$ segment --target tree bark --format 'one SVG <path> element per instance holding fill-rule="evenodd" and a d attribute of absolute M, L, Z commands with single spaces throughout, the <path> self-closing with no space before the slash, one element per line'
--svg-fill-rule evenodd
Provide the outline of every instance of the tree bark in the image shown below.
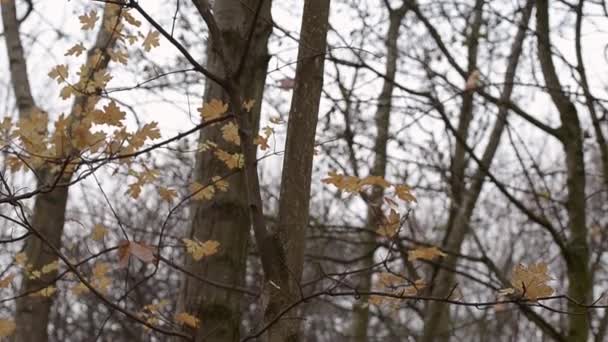
<path fill-rule="evenodd" d="M 386 41 L 387 50 L 386 73 L 381 92 L 378 97 L 378 104 L 375 115 L 375 122 L 377 131 L 374 146 L 374 160 L 371 171 L 372 176 L 385 177 L 387 164 L 387 147 L 389 136 L 390 115 L 392 108 L 392 95 L 394 88 L 394 80 L 396 72 L 399 49 L 397 43 L 399 36 L 399 29 L 408 8 L 404 5 L 397 9 L 389 9 L 389 26 Z M 351 337 L 353 342 L 366 342 L 369 322 L 369 313 L 368 296 L 362 296 L 359 301 L 354 304 L 351 326 Z M 371 268 L 374 262 L 374 251 L 376 247 L 376 240 L 373 234 L 364 233 L 363 238 L 364 246 L 369 246 L 361 265 L 363 269 L 371 269 L 357 277 L 357 287 L 362 292 L 370 292 L 372 285 L 372 275 Z M 367 229 L 375 229 L 380 223 L 380 213 L 384 191 L 379 187 L 374 187 L 367 203 Z"/>
<path fill-rule="evenodd" d="M 576 107 L 564 93 L 553 62 L 550 35 L 549 0 L 537 0 L 537 51 L 542 73 L 550 96 L 559 114 L 561 122 L 560 137 L 564 150 L 567 174 L 567 186 L 568 194 L 566 205 L 568 216 L 569 237 L 563 255 L 567 266 L 568 288 L 568 295 L 573 299 L 581 303 L 587 303 L 591 300 L 593 291 L 589 261 L 588 233 L 586 223 L 586 210 L 585 187 L 586 183 L 585 166 L 583 147 L 583 135 Z M 568 341 L 587 341 L 589 336 L 590 323 L 585 309 L 569 301 L 568 308 L 573 314 L 568 315 Z"/>
<path fill-rule="evenodd" d="M 482 157 L 481 164 L 476 171 L 469 189 L 462 189 L 463 193 L 459 195 L 460 199 L 459 203 L 453 205 L 454 209 L 450 219 L 450 228 L 444 239 L 444 247 L 451 251 L 460 251 L 468 230 L 472 215 L 483 186 L 486 172 L 490 167 L 500 142 L 501 137 L 507 122 L 508 107 L 503 105 L 499 109 L 498 115 Z M 522 50 L 522 46 L 528 26 L 535 0 L 528 0 L 524 8 L 518 30 L 512 45 L 504 81 L 505 85 L 501 94 L 500 103 L 507 103 L 512 94 L 517 67 Z M 423 341 L 433 341 L 448 338 L 449 324 L 449 307 L 445 303 L 433 302 L 429 304 L 426 324 L 424 328 Z M 454 274 L 451 270 L 455 268 L 458 259 L 456 255 L 450 254 L 444 260 L 445 269 L 439 269 L 434 281 L 433 295 L 441 298 L 448 296 L 453 286 Z"/>
<path fill-rule="evenodd" d="M 284 308 L 298 299 L 301 294 L 300 283 L 303 269 L 306 232 L 308 225 L 312 167 L 315 147 L 315 138 L 320 100 L 323 84 L 325 55 L 326 51 L 330 0 L 306 0 L 304 4 L 294 88 L 288 122 L 285 152 L 282 174 L 279 207 L 279 217 L 278 234 L 285 257 L 284 263 L 287 268 L 287 279 L 282 279 L 276 286 L 266 285 L 269 301 L 265 311 L 265 321 L 271 321 Z M 295 342 L 300 340 L 300 320 L 286 317 L 270 327 L 268 336 L 270 342 L 288 341 Z"/>
<path fill-rule="evenodd" d="M 260 112 L 268 62 L 267 42 L 272 30 L 270 9 L 271 0 L 223 0 L 214 2 L 213 11 L 221 36 L 215 39 L 211 33 L 207 51 L 207 70 L 223 78 L 235 77 L 234 85 L 241 92 L 243 100 L 254 100 L 255 104 L 249 113 L 253 126 L 250 134 L 257 134 Z M 193 204 L 189 237 L 202 241 L 215 240 L 220 243 L 219 253 L 208 259 L 196 262 L 187 257 L 186 266 L 189 271 L 204 278 L 238 287 L 244 287 L 250 225 L 249 204 L 245 195 L 246 187 L 243 171 L 226 178 L 228 185 L 228 192 L 217 192 L 212 200 Z M 216 287 L 185 277 L 183 282 L 179 306 L 182 310 L 200 317 L 203 323 L 195 333 L 196 341 L 238 341 L 241 321 L 241 292 Z M 226 176 L 230 171 L 211 151 L 197 153 L 194 179 L 201 184 L 208 184 L 214 176 Z M 200 131 L 199 142 L 211 141 L 218 144 L 219 148 L 232 153 L 240 151 L 237 146 L 226 143 L 222 138 L 221 125 L 215 125 Z M 204 97 L 205 103 L 215 99 L 240 106 L 230 101 L 230 95 L 218 84 L 208 79 Z M 203 18 L 208 5 L 206 0 L 192 0 Z M 240 76 L 228 75 L 226 70 L 237 70 L 243 61 Z M 230 112 L 240 112 L 241 108 L 229 108 Z M 219 38 L 224 45 L 219 44 Z"/>
<path fill-rule="evenodd" d="M 468 137 L 470 124 L 473 118 L 473 103 L 475 92 L 474 87 L 470 87 L 469 81 L 477 72 L 477 66 L 479 39 L 483 16 L 483 7 L 486 1 L 476 0 L 473 9 L 473 18 L 470 28 L 470 32 L 467 38 L 468 54 L 468 61 L 466 87 L 462 96 L 462 102 L 458 125 L 457 134 L 461 137 L 461 141 L 466 142 Z M 449 244 L 458 211 L 462 208 L 463 201 L 466 191 L 464 178 L 467 165 L 466 151 L 463 143 L 457 141 L 450 169 L 450 206 L 443 245 Z M 425 325 L 422 340 L 426 342 L 448 340 L 450 336 L 440 332 L 449 330 L 449 307 L 438 303 L 430 303 L 428 310 L 428 320 Z M 431 292 L 443 292 L 444 283 L 439 281 L 440 270 L 435 268 L 431 284 Z"/>

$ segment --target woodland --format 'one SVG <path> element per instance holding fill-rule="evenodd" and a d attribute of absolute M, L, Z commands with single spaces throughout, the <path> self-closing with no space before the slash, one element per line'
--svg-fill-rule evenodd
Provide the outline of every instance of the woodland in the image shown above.
<path fill-rule="evenodd" d="M 199 342 L 546 341 L 567 342 L 608 341 L 608 83 L 608 2 L 599 0 L 0 0 L 0 341 L 21 342 L 71 341 L 194 341 Z"/>

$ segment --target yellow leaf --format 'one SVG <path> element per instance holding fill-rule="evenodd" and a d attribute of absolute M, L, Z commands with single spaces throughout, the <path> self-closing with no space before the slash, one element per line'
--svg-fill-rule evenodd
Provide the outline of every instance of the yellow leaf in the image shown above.
<path fill-rule="evenodd" d="M 0 319 L 0 337 L 6 337 L 11 336 L 14 332 L 16 328 L 16 325 L 14 321 L 9 319 Z"/>
<path fill-rule="evenodd" d="M 71 288 L 72 293 L 76 296 L 78 296 L 89 291 L 89 290 L 84 283 L 80 282 L 79 283 Z"/>
<path fill-rule="evenodd" d="M 408 261 L 413 261 L 419 259 L 428 260 L 432 260 L 438 257 L 442 257 L 447 255 L 439 249 L 434 246 L 432 247 L 421 247 L 408 252 Z"/>
<path fill-rule="evenodd" d="M 72 85 L 68 85 L 64 87 L 63 87 L 61 91 L 60 92 L 60 96 L 63 100 L 67 100 L 68 99 L 73 95 L 75 94 L 75 90 Z"/>
<path fill-rule="evenodd" d="M 140 27 L 141 25 L 141 21 L 138 20 L 133 17 L 128 10 L 123 10 L 122 15 L 126 22 L 135 27 Z"/>
<path fill-rule="evenodd" d="M 59 65 L 56 65 L 48 74 L 49 78 L 56 79 L 58 84 L 62 84 L 61 83 L 66 81 L 68 77 L 69 73 L 69 69 L 67 65 L 63 64 Z"/>
<path fill-rule="evenodd" d="M 199 261 L 204 257 L 213 255 L 217 253 L 220 243 L 216 241 L 212 240 L 204 241 L 206 242 L 201 242 L 197 240 L 193 240 L 185 238 L 182 240 L 186 246 L 188 253 L 192 256 L 194 260 Z"/>
<path fill-rule="evenodd" d="M 79 19 L 82 25 L 81 28 L 83 30 L 88 30 L 93 29 L 98 18 L 97 16 L 97 12 L 95 10 L 91 10 L 88 14 L 86 14 L 79 16 Z"/>
<path fill-rule="evenodd" d="M 138 39 L 139 38 L 135 35 L 130 34 L 126 36 L 126 38 L 130 45 L 132 45 L 136 43 Z"/>
<path fill-rule="evenodd" d="M 176 322 L 181 324 L 186 325 L 192 328 L 197 328 L 200 322 L 200 320 L 192 315 L 189 314 L 185 312 L 182 312 L 175 315 L 175 320 Z"/>
<path fill-rule="evenodd" d="M 279 116 L 274 116 L 269 118 L 270 122 L 274 124 L 283 124 L 286 122 Z"/>
<path fill-rule="evenodd" d="M 206 141 L 199 144 L 198 149 L 201 151 L 206 151 L 217 148 L 217 144 L 214 142 L 210 140 L 206 140 Z"/>
<path fill-rule="evenodd" d="M 204 103 L 202 107 L 196 109 L 200 112 L 201 117 L 204 121 L 208 121 L 222 116 L 223 114 L 227 112 L 228 108 L 228 104 L 224 104 L 221 100 L 213 99 L 208 103 Z"/>
<path fill-rule="evenodd" d="M 157 47 L 160 45 L 159 39 L 160 33 L 156 31 L 149 31 L 142 44 L 143 47 L 146 52 L 149 52 L 152 48 Z"/>
<path fill-rule="evenodd" d="M 176 190 L 164 187 L 160 187 L 159 192 L 160 197 L 165 201 L 169 203 L 172 203 L 174 199 L 177 195 L 177 191 Z"/>
<path fill-rule="evenodd" d="M 406 185 L 396 185 L 394 186 L 395 190 L 395 195 L 402 200 L 408 202 L 416 202 L 416 200 L 415 196 L 411 193 L 411 189 Z"/>
<path fill-rule="evenodd" d="M 119 50 L 114 51 L 109 49 L 108 48 L 107 52 L 110 58 L 113 62 L 117 62 L 127 66 L 128 63 L 128 52 Z"/>
<path fill-rule="evenodd" d="M 125 120 L 126 112 L 121 111 L 115 101 L 111 101 L 109 104 L 103 107 L 104 111 L 97 110 L 92 113 L 92 119 L 93 123 L 98 124 L 105 124 L 113 126 L 122 127 L 122 122 L 120 121 Z"/>
<path fill-rule="evenodd" d="M 95 264 L 93 268 L 93 274 L 92 285 L 100 291 L 106 293 L 111 283 L 111 278 L 107 274 L 110 270 L 110 265 L 104 262 L 100 262 Z"/>
<path fill-rule="evenodd" d="M 137 199 L 139 196 L 141 192 L 141 184 L 140 182 L 136 182 L 136 183 L 129 184 L 129 187 L 126 193 L 130 195 L 133 199 Z"/>
<path fill-rule="evenodd" d="M 113 78 L 109 72 L 108 72 L 104 69 L 96 71 L 93 75 L 93 81 L 89 83 L 92 88 L 91 91 L 97 89 L 104 89 L 109 81 Z"/>
<path fill-rule="evenodd" d="M 155 140 L 161 138 L 160 130 L 158 127 L 158 123 L 154 121 L 144 125 L 141 129 L 134 134 L 134 138 L 132 140 L 136 139 L 145 140 L 147 139 L 151 140 Z"/>
<path fill-rule="evenodd" d="M 215 193 L 215 189 L 214 185 L 210 184 L 205 186 L 197 182 L 193 182 L 189 187 L 190 190 L 193 195 L 192 199 L 199 200 L 210 200 L 213 198 Z"/>
<path fill-rule="evenodd" d="M 374 185 L 379 186 L 383 188 L 388 188 L 391 184 L 384 179 L 383 177 L 377 176 L 368 176 L 362 179 L 361 180 L 361 184 L 362 186 L 367 185 Z"/>
<path fill-rule="evenodd" d="M 98 264 L 97 262 L 93 268 L 93 273 L 94 277 L 100 278 L 106 276 L 106 275 L 110 270 L 110 265 L 107 263 L 103 262 L 99 262 Z"/>
<path fill-rule="evenodd" d="M 143 311 L 148 311 L 146 312 L 154 313 L 158 312 L 168 305 L 169 303 L 169 301 L 165 299 L 162 299 L 164 300 L 160 300 L 158 303 L 152 304 L 148 304 L 143 307 Z"/>
<path fill-rule="evenodd" d="M 14 274 L 9 274 L 9 275 L 2 279 L 0 279 L 0 288 L 8 288 L 11 284 L 15 276 Z"/>
<path fill-rule="evenodd" d="M 223 139 L 236 145 L 240 145 L 240 138 L 238 128 L 238 126 L 232 122 L 231 122 L 221 127 L 222 135 Z"/>
<path fill-rule="evenodd" d="M 29 279 L 38 279 L 40 278 L 42 274 L 40 270 L 33 270 L 28 276 Z"/>
<path fill-rule="evenodd" d="M 91 238 L 95 241 L 102 241 L 109 230 L 104 226 L 101 224 L 95 224 L 92 231 L 91 236 Z"/>
<path fill-rule="evenodd" d="M 220 149 L 219 149 L 215 151 L 215 153 L 216 157 L 220 160 L 224 162 L 229 169 L 233 169 L 242 168 L 244 164 L 244 158 L 242 154 L 238 153 L 236 153 L 232 154 Z"/>
<path fill-rule="evenodd" d="M 395 235 L 398 231 L 400 226 L 401 221 L 400 220 L 400 216 L 395 210 L 391 209 L 388 217 L 383 217 L 381 223 L 376 231 L 379 235 L 387 237 L 391 237 Z"/>
<path fill-rule="evenodd" d="M 262 151 L 264 151 L 270 148 L 270 147 L 268 144 L 268 139 L 260 135 L 258 135 L 258 136 L 254 138 L 253 143 L 259 146 Z"/>
<path fill-rule="evenodd" d="M 242 106 L 247 112 L 251 112 L 252 109 L 255 104 L 255 100 L 254 99 L 250 99 L 243 102 Z"/>
<path fill-rule="evenodd" d="M 228 191 L 229 185 L 229 183 L 221 178 L 220 176 L 213 176 L 212 179 L 213 184 L 216 188 L 218 190 L 222 192 L 224 192 Z"/>
<path fill-rule="evenodd" d="M 420 290 L 424 289 L 427 285 L 422 279 L 419 279 L 414 282 L 414 284 L 400 289 L 401 292 L 402 290 L 402 295 L 413 296 L 417 294 Z"/>
<path fill-rule="evenodd" d="M 349 192 L 358 192 L 362 189 L 362 185 L 359 178 L 352 176 L 348 176 L 337 173 L 333 171 L 328 174 L 329 177 L 322 179 L 322 182 L 328 184 L 332 184 L 342 191 Z"/>
<path fill-rule="evenodd" d="M 55 260 L 55 261 L 43 266 L 41 271 L 42 271 L 43 274 L 47 274 L 57 270 L 59 269 L 59 260 Z"/>
<path fill-rule="evenodd" d="M 541 262 L 536 264 L 533 264 L 527 267 L 522 264 L 515 266 L 512 273 L 511 283 L 518 293 L 528 299 L 533 300 L 543 297 L 552 296 L 555 290 L 546 283 L 552 279 L 548 272 L 548 267 L 546 263 Z"/>
<path fill-rule="evenodd" d="M 273 128 L 272 128 L 269 126 L 265 126 L 263 129 L 264 134 L 266 137 L 267 138 L 271 136 L 274 132 Z"/>
<path fill-rule="evenodd" d="M 85 53 L 86 49 L 83 44 L 84 43 L 79 43 L 73 46 L 69 49 L 67 51 L 64 55 L 65 56 L 70 56 L 72 55 L 76 56 L 80 56 L 84 51 Z"/>

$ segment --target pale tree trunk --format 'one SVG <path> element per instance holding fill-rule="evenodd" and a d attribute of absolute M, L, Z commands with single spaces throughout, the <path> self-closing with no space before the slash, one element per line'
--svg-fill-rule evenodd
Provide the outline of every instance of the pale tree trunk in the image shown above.
<path fill-rule="evenodd" d="M 14 90 L 20 119 L 27 119 L 33 111 L 38 110 L 32 96 L 27 74 L 27 65 L 19 35 L 19 25 L 17 20 L 14 0 L 3 1 L 1 8 L 8 53 L 12 85 Z M 65 213 L 68 195 L 68 186 L 59 186 L 46 193 L 42 193 L 36 196 L 31 223 L 38 233 L 45 237 L 50 244 L 59 249 L 61 245 L 61 238 L 65 221 Z M 15 342 L 48 341 L 48 334 L 49 314 L 53 301 L 53 297 L 33 296 L 26 296 L 16 300 L 15 320 L 17 328 L 13 338 Z M 57 256 L 45 245 L 42 240 L 32 235 L 26 240 L 24 249 L 28 262 L 35 271 L 56 260 Z M 110 59 L 105 51 L 113 46 L 115 39 L 102 25 L 97 35 L 95 45 L 87 52 L 90 58 L 97 49 L 103 50 L 100 61 L 91 71 L 90 76 L 97 70 L 106 69 Z M 50 281 L 56 276 L 56 271 L 47 273 L 36 279 L 31 279 L 25 274 L 23 278 L 20 291 L 27 293 L 36 291 L 50 285 Z M 60 176 L 62 183 L 68 182 L 72 174 L 60 174 L 42 168 L 35 170 L 38 175 L 38 186 L 51 185 Z M 75 113 L 78 109 L 83 107 L 87 100 L 87 96 L 76 96 L 71 114 L 71 120 L 77 120 Z M 103 17 L 103 23 L 109 22 L 110 18 L 116 15 L 117 6 L 111 5 L 106 5 Z"/>
<path fill-rule="evenodd" d="M 269 56 L 267 50 L 267 42 L 272 30 L 270 9 L 271 0 L 223 0 L 214 2 L 213 13 L 221 35 L 223 46 L 211 36 L 207 48 L 207 68 L 210 72 L 223 78 L 236 78 L 232 81 L 244 100 L 254 100 L 255 104 L 250 113 L 254 128 L 248 134 L 257 134 L 257 130 Z M 224 179 L 229 183 L 227 192 L 217 191 L 213 200 L 193 203 L 191 225 L 188 236 L 202 241 L 215 240 L 220 243 L 219 253 L 203 261 L 196 261 L 186 257 L 187 270 L 206 279 L 236 287 L 244 287 L 249 236 L 251 224 L 243 171 Z M 235 290 L 217 287 L 188 278 L 184 278 L 180 299 L 180 309 L 201 318 L 202 323 L 195 333 L 196 341 L 238 341 L 241 321 L 242 292 Z M 223 177 L 232 171 L 210 151 L 197 153 L 194 180 L 202 184 L 208 184 L 216 176 Z M 201 130 L 199 142 L 212 141 L 224 150 L 232 153 L 240 152 L 239 147 L 225 142 L 222 138 L 221 125 L 214 125 Z M 217 98 L 225 103 L 231 102 L 229 94 L 219 85 L 208 79 L 204 97 L 205 103 Z M 204 0 L 192 0 L 202 16 L 206 15 L 208 3 Z M 225 70 L 237 70 L 243 60 L 239 75 L 226 75 Z M 230 108 L 229 112 L 239 112 L 241 108 Z M 225 52 L 223 58 L 220 49 Z"/>
<path fill-rule="evenodd" d="M 385 178 L 386 173 L 387 159 L 387 147 L 389 136 L 390 115 L 392 108 L 392 97 L 399 50 L 397 42 L 399 37 L 399 29 L 408 8 L 404 5 L 397 9 L 389 9 L 389 26 L 386 39 L 387 55 L 385 76 L 381 92 L 378 97 L 378 104 L 375 115 L 376 135 L 374 146 L 374 160 L 371 170 L 371 175 Z M 351 337 L 353 342 L 366 342 L 369 322 L 369 313 L 368 296 L 361 296 L 360 300 L 354 304 L 351 326 Z M 374 252 L 376 248 L 376 240 L 374 234 L 364 233 L 363 238 L 364 246 L 369 246 L 365 253 L 365 257 L 360 266 L 367 271 L 357 277 L 355 281 L 358 290 L 362 292 L 370 292 L 372 285 L 372 275 L 371 268 L 374 262 Z M 381 187 L 373 187 L 371 194 L 368 198 L 367 221 L 367 228 L 374 230 L 380 224 L 382 199 L 384 192 Z"/>
<path fill-rule="evenodd" d="M 560 116 L 561 124 L 559 131 L 559 136 L 564 149 L 567 174 L 567 185 L 568 195 L 566 203 L 568 218 L 569 237 L 563 255 L 567 266 L 568 288 L 569 297 L 581 303 L 587 303 L 591 300 L 593 291 L 589 261 L 588 233 L 586 223 L 586 210 L 585 187 L 586 183 L 585 166 L 583 147 L 583 134 L 576 108 L 567 95 L 563 93 L 561 85 L 553 62 L 550 35 L 549 4 L 548 0 L 537 0 L 537 32 L 538 44 L 537 49 L 539 61 L 544 79 L 550 96 Z M 569 301 L 567 310 L 573 314 L 568 315 L 568 330 L 567 335 L 568 341 L 588 341 L 590 324 L 586 310 Z"/>
<path fill-rule="evenodd" d="M 306 0 L 304 4 L 294 88 L 289 115 L 286 139 L 285 156 L 283 164 L 279 206 L 279 218 L 278 233 L 282 249 L 286 260 L 275 260 L 284 263 L 283 267 L 287 267 L 286 278 L 281 279 L 277 286 L 267 285 L 268 304 L 265 311 L 265 320 L 270 323 L 280 311 L 300 298 L 301 290 L 299 286 L 303 269 L 306 232 L 308 225 L 311 178 L 315 144 L 315 137 L 321 93 L 323 85 L 325 56 L 326 50 L 330 0 Z M 300 340 L 300 319 L 291 317 L 284 317 L 270 327 L 268 337 L 269 342 L 295 342 Z"/>
<path fill-rule="evenodd" d="M 496 121 L 490 135 L 488 143 L 482 157 L 480 165 L 473 176 L 471 185 L 468 189 L 460 188 L 458 194 L 459 201 L 453 204 L 450 214 L 448 231 L 444 239 L 444 246 L 447 250 L 458 252 L 461 248 L 468 231 L 471 218 L 483 186 L 486 173 L 489 169 L 498 147 L 507 122 L 508 108 L 504 106 L 500 106 Z M 512 45 L 504 81 L 504 87 L 501 94 L 501 103 L 509 102 L 512 92 L 518 63 L 522 50 L 522 46 L 528 26 L 535 0 L 528 0 L 524 8 L 518 30 Z M 429 303 L 422 341 L 448 340 L 449 336 L 449 307 L 446 303 L 436 302 Z M 434 285 L 432 293 L 433 297 L 446 298 L 454 285 L 454 274 L 451 270 L 455 268 L 458 258 L 455 254 L 449 254 L 443 261 L 444 269 L 439 269 L 433 281 Z M 463 181 L 464 169 L 459 172 L 461 182 Z M 464 141 L 466 135 L 459 137 Z M 464 133 L 459 130 L 458 134 Z"/>

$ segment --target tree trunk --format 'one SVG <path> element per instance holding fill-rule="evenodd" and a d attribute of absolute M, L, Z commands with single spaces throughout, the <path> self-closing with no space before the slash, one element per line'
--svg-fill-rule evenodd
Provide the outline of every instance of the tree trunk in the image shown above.
<path fill-rule="evenodd" d="M 19 24 L 16 17 L 15 0 L 4 1 L 1 7 L 4 29 L 6 37 L 12 85 L 14 90 L 20 119 L 27 119 L 33 111 L 38 110 L 32 96 L 27 74 L 27 65 L 19 35 Z M 61 238 L 65 221 L 65 213 L 68 195 L 68 187 L 59 186 L 46 193 L 42 193 L 36 196 L 31 224 L 41 235 L 45 236 L 52 245 L 59 249 L 61 245 Z M 25 296 L 16 300 L 15 322 L 17 327 L 14 337 L 14 342 L 48 341 L 48 334 L 49 314 L 53 301 L 53 297 L 33 296 Z M 50 250 L 44 247 L 44 243 L 38 237 L 32 236 L 25 241 L 24 251 L 33 270 L 38 270 L 56 260 L 57 256 Z M 112 47 L 115 41 L 115 36 L 110 34 L 102 25 L 97 35 L 95 44 L 87 53 L 90 58 L 97 49 L 103 50 L 99 64 L 89 72 L 91 76 L 97 70 L 105 69 L 109 62 L 105 47 Z M 35 292 L 50 285 L 50 281 L 56 276 L 56 270 L 43 275 L 36 279 L 31 279 L 27 276 L 23 277 L 20 292 L 25 293 Z M 63 182 L 69 182 L 71 174 L 59 174 L 45 168 L 41 168 L 36 171 L 39 176 L 37 187 L 52 185 L 59 176 Z M 77 122 L 76 112 L 87 102 L 87 96 L 76 96 L 70 117 L 73 122 Z M 117 6 L 108 3 L 105 7 L 103 18 L 104 23 L 108 22 L 112 16 L 116 15 Z"/>
<path fill-rule="evenodd" d="M 463 190 L 460 203 L 452 205 L 456 208 L 450 219 L 450 227 L 444 241 L 444 247 L 448 250 L 456 252 L 460 251 L 469 227 L 470 220 L 483 186 L 486 172 L 490 167 L 505 127 L 509 108 L 503 105 L 499 109 L 498 115 L 482 158 L 481 163 L 474 175 L 473 180 L 468 190 Z M 522 46 L 528 26 L 535 0 L 528 0 L 524 9 L 518 30 L 512 45 L 504 82 L 505 85 L 501 95 L 501 102 L 507 103 L 511 96 L 518 63 L 522 50 Z M 434 341 L 440 338 L 447 339 L 449 328 L 449 308 L 445 303 L 437 302 L 431 302 L 428 309 L 427 320 L 424 328 L 423 341 Z M 445 270 L 439 269 L 434 281 L 433 296 L 443 298 L 449 295 L 454 282 L 454 274 L 451 270 L 455 268 L 458 259 L 456 255 L 450 254 L 444 260 Z"/>
<path fill-rule="evenodd" d="M 387 51 L 386 72 L 381 93 L 378 98 L 378 104 L 375 115 L 375 121 L 377 132 L 374 144 L 374 161 L 371 171 L 371 175 L 385 178 L 386 173 L 387 159 L 387 147 L 389 136 L 390 115 L 392 107 L 392 96 L 399 52 L 397 41 L 399 37 L 399 29 L 407 11 L 407 6 L 396 9 L 389 9 L 389 26 L 386 41 Z M 369 313 L 368 296 L 363 296 L 353 305 L 353 316 L 351 324 L 351 337 L 353 342 L 367 342 L 367 330 L 369 323 Z M 379 218 L 384 190 L 379 187 L 373 187 L 372 192 L 368 199 L 367 220 L 367 229 L 375 229 L 380 223 Z M 371 268 L 374 262 L 374 251 L 377 247 L 374 234 L 363 233 L 364 246 L 370 246 L 360 266 L 365 269 Z M 369 270 L 358 277 L 357 287 L 360 292 L 370 292 L 372 285 L 372 277 L 373 273 Z"/>
<path fill-rule="evenodd" d="M 569 297 L 581 303 L 587 303 L 591 300 L 593 291 L 589 263 L 589 247 L 587 239 L 585 186 L 586 182 L 584 154 L 583 149 L 583 135 L 576 107 L 563 92 L 552 58 L 552 47 L 550 39 L 550 32 L 549 7 L 548 0 L 537 0 L 537 32 L 538 44 L 537 49 L 539 61 L 544 79 L 550 96 L 559 113 L 561 122 L 560 137 L 564 150 L 566 164 L 568 197 L 566 203 L 568 218 L 569 237 L 563 255 L 567 266 L 568 288 Z M 567 316 L 568 320 L 568 341 L 588 341 L 590 325 L 587 311 L 569 300 L 568 305 L 568 311 L 574 313 Z"/>
<path fill-rule="evenodd" d="M 450 206 L 443 243 L 443 247 L 450 243 L 451 233 L 454 226 L 458 211 L 462 208 L 463 200 L 466 190 L 464 181 L 467 162 L 465 146 L 469 132 L 470 124 L 473 118 L 473 103 L 475 91 L 474 87 L 470 87 L 470 79 L 476 78 L 474 73 L 478 73 L 477 66 L 479 39 L 483 16 L 483 8 L 485 1 L 477 0 L 472 10 L 473 18 L 467 40 L 468 54 L 468 65 L 466 85 L 462 98 L 462 102 L 457 131 L 461 139 L 456 142 L 454 155 L 451 161 L 450 176 Z M 438 303 L 430 303 L 427 314 L 428 319 L 425 325 L 422 340 L 426 342 L 448 340 L 450 336 L 444 333 L 449 330 L 449 307 Z M 432 293 L 442 292 L 445 284 L 440 281 L 439 276 L 442 271 L 435 268 L 431 284 Z"/>
<path fill-rule="evenodd" d="M 207 70 L 226 79 L 235 75 L 226 75 L 225 69 L 236 70 L 243 60 L 242 70 L 235 82 L 245 101 L 254 99 L 255 103 L 250 113 L 254 125 L 252 134 L 257 134 L 258 125 L 269 57 L 266 46 L 272 29 L 271 23 L 270 0 L 223 0 L 214 2 L 213 12 L 223 41 L 223 48 L 211 36 L 207 49 Z M 246 192 L 243 171 L 226 178 L 228 185 L 228 192 L 217 192 L 211 201 L 195 202 L 192 207 L 192 222 L 188 236 L 202 241 L 215 240 L 220 243 L 219 253 L 208 259 L 196 262 L 187 257 L 186 265 L 189 271 L 208 279 L 237 287 L 244 287 L 249 236 L 251 224 L 247 199 L 242 195 Z M 241 292 L 220 288 L 185 277 L 180 298 L 180 309 L 202 318 L 202 324 L 195 334 L 197 341 L 238 341 L 241 321 Z M 230 171 L 211 151 L 197 153 L 194 179 L 201 184 L 208 184 L 214 176 L 226 176 Z M 231 153 L 239 152 L 238 147 L 227 143 L 222 138 L 221 125 L 215 125 L 201 130 L 199 142 L 213 141 L 220 148 Z M 203 100 L 207 102 L 215 99 L 229 103 L 229 96 L 220 85 L 208 79 Z M 205 0 L 193 0 L 194 4 L 203 16 L 207 5 Z M 224 61 L 218 48 L 226 52 Z M 228 111 L 240 111 L 239 107 Z M 248 36 L 252 27 L 253 34 Z"/>
<path fill-rule="evenodd" d="M 266 285 L 269 302 L 265 311 L 265 320 L 269 322 L 274 319 L 279 312 L 290 304 L 298 300 L 300 295 L 300 282 L 303 270 L 306 233 L 308 225 L 311 178 L 314 153 L 316 128 L 324 75 L 324 66 L 326 49 L 330 0 L 306 0 L 304 4 L 294 88 L 288 122 L 285 152 L 282 173 L 279 207 L 279 216 L 278 235 L 286 260 L 277 262 L 284 262 L 288 272 L 287 281 L 279 281 L 278 287 Z M 270 342 L 300 341 L 300 320 L 285 317 L 271 327 L 268 334 Z"/>

